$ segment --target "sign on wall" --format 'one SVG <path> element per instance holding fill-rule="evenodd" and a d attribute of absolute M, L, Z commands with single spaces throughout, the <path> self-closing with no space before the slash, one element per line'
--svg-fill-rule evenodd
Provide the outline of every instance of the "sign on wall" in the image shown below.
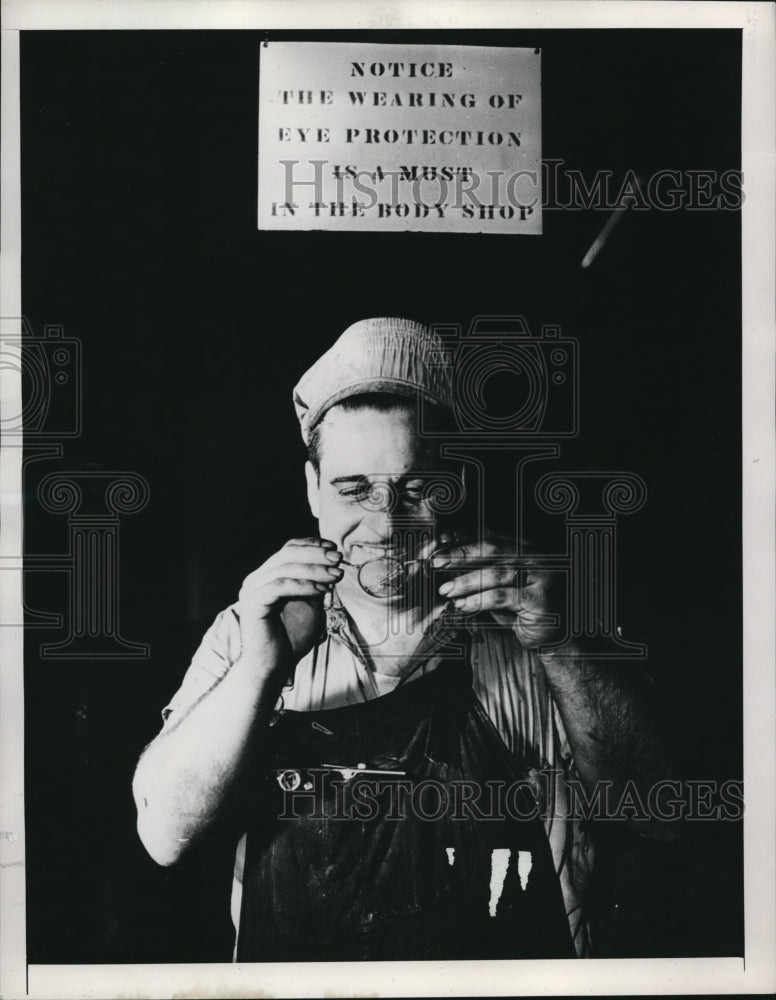
<path fill-rule="evenodd" d="M 262 46 L 260 63 L 258 228 L 264 230 L 408 231 L 541 234 L 541 85 L 539 49 L 471 46 L 275 42 Z"/>

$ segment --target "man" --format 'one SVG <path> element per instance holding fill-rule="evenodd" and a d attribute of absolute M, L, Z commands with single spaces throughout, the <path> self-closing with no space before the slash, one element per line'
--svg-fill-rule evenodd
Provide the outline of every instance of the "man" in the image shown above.
<path fill-rule="evenodd" d="M 376 319 L 354 323 L 298 383 L 293 398 L 309 458 L 306 468 L 309 500 L 321 537 L 291 539 L 245 580 L 236 603 L 216 618 L 164 715 L 164 728 L 140 758 L 134 784 L 140 838 L 157 863 L 171 864 L 228 811 L 240 817 L 233 900 L 237 960 L 529 958 L 585 955 L 589 945 L 582 903 L 592 864 L 592 846 L 582 826 L 568 815 L 568 778 L 578 776 L 589 790 L 604 778 L 618 788 L 631 777 L 646 784 L 665 767 L 638 673 L 590 663 L 569 646 L 551 648 L 563 636 L 549 575 L 518 560 L 514 541 L 469 536 L 438 508 L 433 485 L 451 475 L 426 424 L 442 429 L 455 408 L 449 371 L 440 363 L 442 343 L 427 328 L 405 319 Z"/>

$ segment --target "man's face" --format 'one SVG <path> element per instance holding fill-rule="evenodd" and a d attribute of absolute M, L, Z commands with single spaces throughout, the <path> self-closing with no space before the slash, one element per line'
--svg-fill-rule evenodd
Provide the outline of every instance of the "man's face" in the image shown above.
<path fill-rule="evenodd" d="M 308 495 L 313 514 L 318 518 L 321 536 L 335 542 L 348 561 L 358 565 L 367 560 L 388 556 L 409 559 L 421 554 L 411 539 L 418 534 L 433 536 L 436 521 L 426 496 L 430 473 L 438 466 L 434 450 L 417 435 L 415 407 L 399 407 L 384 411 L 366 408 L 349 411 L 335 405 L 325 414 L 320 427 L 320 475 L 307 463 Z M 397 530 L 402 531 L 397 519 L 417 526 L 395 549 L 391 544 Z"/>

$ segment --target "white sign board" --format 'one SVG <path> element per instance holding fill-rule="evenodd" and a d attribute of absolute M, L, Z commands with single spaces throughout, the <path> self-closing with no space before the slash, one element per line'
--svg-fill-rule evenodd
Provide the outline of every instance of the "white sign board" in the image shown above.
<path fill-rule="evenodd" d="M 307 42 L 282 42 L 263 45 L 260 60 L 258 227 L 262 230 L 407 231 L 541 234 L 541 103 L 540 50 L 531 48 Z"/>

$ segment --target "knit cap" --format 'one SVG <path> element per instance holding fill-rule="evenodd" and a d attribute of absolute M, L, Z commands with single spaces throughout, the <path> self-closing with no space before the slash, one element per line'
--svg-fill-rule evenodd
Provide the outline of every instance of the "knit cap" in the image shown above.
<path fill-rule="evenodd" d="M 293 400 L 305 444 L 309 443 L 310 432 L 329 408 L 346 398 L 372 392 L 385 392 L 424 400 L 442 407 L 453 409 L 452 379 L 441 338 L 429 328 L 417 322 L 400 318 L 374 318 L 359 321 L 348 327 L 327 352 L 322 355 L 300 379 L 293 392 Z"/>

